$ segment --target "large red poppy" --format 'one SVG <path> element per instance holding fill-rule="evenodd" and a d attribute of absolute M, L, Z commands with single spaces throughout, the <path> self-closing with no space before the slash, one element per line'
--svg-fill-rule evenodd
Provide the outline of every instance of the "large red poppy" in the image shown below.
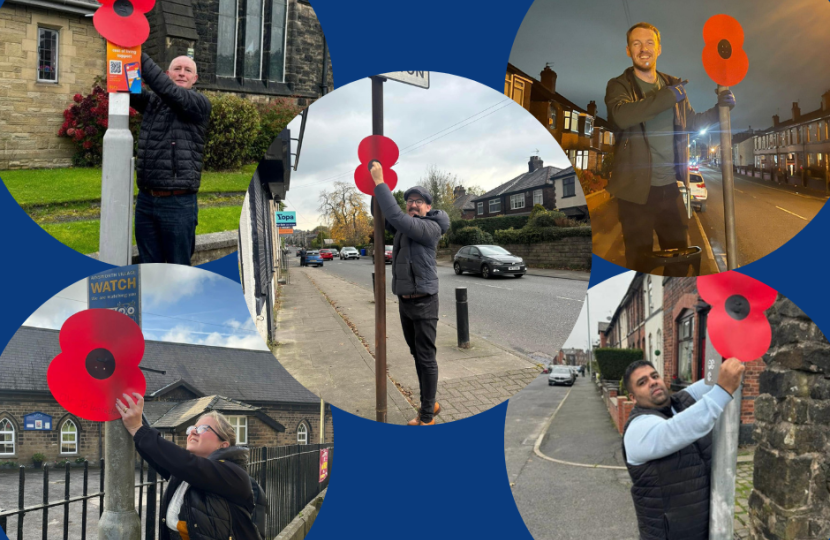
<path fill-rule="evenodd" d="M 155 0 L 97 0 L 102 4 L 96 11 L 93 17 L 94 26 L 99 33 L 110 42 L 122 47 L 135 47 L 145 42 L 149 35 L 150 28 L 145 14 L 154 8 Z"/>
<path fill-rule="evenodd" d="M 740 24 L 737 20 L 730 16 L 722 14 L 709 17 L 703 28 L 703 36 L 705 44 L 702 54 L 702 59 L 705 70 L 712 80 L 722 86 L 733 86 L 741 82 L 748 70 L 748 56 L 743 49 L 744 33 Z"/>
<path fill-rule="evenodd" d="M 377 160 L 382 165 L 384 182 L 392 191 L 397 183 L 397 173 L 390 168 L 397 162 L 399 155 L 399 150 L 395 142 L 385 136 L 377 135 L 372 135 L 363 139 L 358 147 L 358 156 L 361 163 L 357 168 L 354 175 L 356 185 L 360 191 L 368 195 L 374 195 L 375 185 L 368 168 L 368 164 L 373 160 Z"/>
<path fill-rule="evenodd" d="M 144 354 L 145 343 L 141 330 L 137 324 L 127 316 L 116 311 L 104 309 L 90 309 L 75 314 L 65 321 L 59 335 L 61 353 L 52 360 L 47 371 L 48 385 L 57 402 L 73 415 L 92 421 L 105 421 L 119 419 L 120 415 L 115 406 L 116 398 L 122 398 L 123 393 L 130 395 L 134 392 L 144 395 L 146 388 L 146 381 L 138 366 Z"/>
<path fill-rule="evenodd" d="M 698 277 L 697 286 L 700 296 L 712 306 L 707 323 L 707 328 L 713 345 L 719 354 L 726 358 L 735 357 L 744 362 L 756 360 L 766 353 L 771 343 L 771 328 L 764 312 L 776 301 L 777 291 L 751 277 L 732 271 Z"/>

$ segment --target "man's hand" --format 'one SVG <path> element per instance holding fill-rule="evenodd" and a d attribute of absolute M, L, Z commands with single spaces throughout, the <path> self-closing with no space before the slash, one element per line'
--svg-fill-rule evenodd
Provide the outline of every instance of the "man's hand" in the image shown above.
<path fill-rule="evenodd" d="M 133 437 L 142 425 L 142 417 L 144 402 L 143 397 L 137 393 L 133 393 L 134 401 L 133 398 L 125 393 L 123 395 L 127 404 L 122 403 L 120 399 L 116 399 L 116 407 L 121 415 L 124 426 Z"/>
<path fill-rule="evenodd" d="M 728 106 L 731 111 L 736 105 L 736 99 L 730 89 L 718 94 L 718 106 Z"/>
<path fill-rule="evenodd" d="M 720 368 L 717 384 L 725 390 L 732 396 L 740 385 L 745 368 L 745 365 L 736 358 L 730 358 L 723 362 Z"/>
<path fill-rule="evenodd" d="M 686 99 L 686 93 L 684 85 L 688 83 L 688 80 L 684 80 L 674 85 L 669 87 L 675 95 L 676 102 L 680 102 Z"/>
<path fill-rule="evenodd" d="M 381 164 L 376 160 L 372 160 L 369 167 L 370 172 L 373 180 L 376 186 L 384 183 L 383 177 L 383 173 Z"/>

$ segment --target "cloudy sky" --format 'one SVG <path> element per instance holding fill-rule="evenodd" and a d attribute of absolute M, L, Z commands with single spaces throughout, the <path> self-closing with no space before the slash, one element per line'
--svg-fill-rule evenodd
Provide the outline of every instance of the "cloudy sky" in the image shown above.
<path fill-rule="evenodd" d="M 156 264 L 141 265 L 142 329 L 146 340 L 196 344 L 246 349 L 268 350 L 261 336 L 257 333 L 246 305 L 239 284 L 213 273 L 195 268 L 176 265 Z M 24 325 L 47 328 L 60 329 L 65 320 L 74 314 L 87 308 L 86 280 L 82 280 L 64 289 L 44 304 L 25 321 Z"/>
<path fill-rule="evenodd" d="M 745 32 L 745 49 L 749 58 L 749 70 L 745 79 L 733 88 L 738 104 L 732 112 L 733 132 L 742 131 L 751 125 L 755 130 L 772 127 L 772 116 L 778 112 L 782 122 L 792 118 L 792 102 L 799 102 L 802 114 L 818 109 L 821 104 L 821 95 L 830 88 L 830 31 L 830 3 L 826 0 L 757 0 L 747 1 L 699 0 L 683 2 L 667 2 L 663 0 L 594 0 L 590 2 L 573 2 L 569 0 L 536 0 L 525 17 L 512 49 L 509 62 L 536 78 L 548 62 L 558 74 L 556 91 L 584 108 L 592 100 L 596 101 L 600 116 L 607 118 L 604 96 L 608 80 L 621 74 L 631 63 L 625 52 L 625 33 L 631 25 L 641 21 L 649 22 L 661 31 L 662 53 L 657 62 L 657 70 L 691 81 L 686 87 L 692 106 L 700 113 L 716 104 L 714 92 L 716 85 L 707 75 L 700 60 L 703 47 L 702 30 L 707 18 L 723 12 L 738 20 Z"/>
<path fill-rule="evenodd" d="M 590 325 L 592 342 L 596 342 L 598 338 L 598 323 L 607 322 L 618 306 L 635 275 L 634 271 L 628 271 L 608 279 L 589 289 L 588 296 L 590 304 Z M 577 321 L 563 348 L 575 348 L 587 350 L 588 344 L 587 338 L 588 328 L 586 321 L 586 310 L 584 304 Z"/>
<path fill-rule="evenodd" d="M 488 190 L 527 171 L 528 157 L 538 154 L 546 164 L 564 168 L 571 166 L 566 156 L 541 124 L 525 110 L 504 95 L 473 81 L 455 76 L 432 72 L 429 90 L 391 81 L 384 83 L 384 134 L 397 144 L 402 154 L 394 168 L 398 175 L 398 190 L 418 184 L 430 165 L 458 176 L 463 185 L 476 185 Z M 372 134 L 371 87 L 369 78 L 342 87 L 319 100 L 310 107 L 297 171 L 293 172 L 287 198 L 287 210 L 297 211 L 299 229 L 310 230 L 319 224 L 319 193 L 339 180 L 353 183 L 354 170 L 358 165 L 357 148 L 362 139 Z M 292 137 L 299 137 L 300 117 L 289 125 Z"/>

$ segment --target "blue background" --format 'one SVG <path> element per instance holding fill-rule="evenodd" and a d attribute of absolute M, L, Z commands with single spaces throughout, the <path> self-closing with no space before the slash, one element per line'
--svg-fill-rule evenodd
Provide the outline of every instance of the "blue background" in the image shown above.
<path fill-rule="evenodd" d="M 334 410 L 336 442 L 330 491 L 308 539 L 329 538 L 530 538 L 512 499 L 504 464 L 503 433 L 506 403 L 476 417 L 426 429 L 383 425 Z M 531 2 L 481 0 L 413 2 L 314 0 L 313 4 L 328 39 L 336 87 L 378 73 L 405 70 L 440 71 L 474 79 L 502 93 L 505 69 L 515 34 Z M 65 247 L 37 226 L 20 208 L 3 186 L 0 190 L 0 223 L 5 233 L 2 272 L 4 308 L 0 314 L 0 347 L 4 347 L 14 332 L 37 307 L 66 286 L 108 267 Z M 823 328 L 825 315 L 820 307 L 827 295 L 826 277 L 828 215 L 825 208 L 796 238 L 771 255 L 740 270 L 787 295 Z M 201 267 L 239 281 L 235 254 Z M 591 285 L 620 273 L 623 269 L 595 257 Z M 551 484 L 551 495 L 568 496 Z M 539 35 L 539 47 L 545 47 L 545 35 Z"/>

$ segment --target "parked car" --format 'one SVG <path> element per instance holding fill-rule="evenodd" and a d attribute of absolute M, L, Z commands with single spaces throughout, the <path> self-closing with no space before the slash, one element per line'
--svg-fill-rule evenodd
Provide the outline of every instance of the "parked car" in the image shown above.
<path fill-rule="evenodd" d="M 323 260 L 333 260 L 335 253 L 337 253 L 336 250 L 330 249 L 320 249 L 319 253 Z"/>
<path fill-rule="evenodd" d="M 706 202 L 708 198 L 708 190 L 704 180 L 702 174 L 698 173 L 690 173 L 690 181 L 691 203 L 694 209 L 700 212 L 706 212 Z M 685 200 L 685 186 L 682 181 L 678 181 L 678 186 Z"/>
<path fill-rule="evenodd" d="M 696 164 L 690 164 L 689 167 L 689 171 L 696 172 L 700 171 L 699 170 L 699 166 Z"/>
<path fill-rule="evenodd" d="M 312 265 L 322 267 L 324 262 L 320 252 L 315 250 L 316 251 L 307 251 L 306 260 L 306 264 L 311 267 Z"/>
<path fill-rule="evenodd" d="M 456 274 L 461 276 L 464 272 L 479 273 L 487 280 L 494 275 L 513 275 L 520 278 L 528 271 L 522 258 L 513 255 L 502 247 L 493 245 L 473 245 L 463 247 L 455 254 L 453 267 Z"/>
<path fill-rule="evenodd" d="M 384 248 L 384 255 L 385 263 L 390 263 L 391 265 L 392 260 L 392 256 L 393 246 L 391 245 L 385 245 Z M 373 248 L 371 252 L 372 254 L 372 258 L 374 262 L 374 251 Z"/>
<path fill-rule="evenodd" d="M 575 378 L 572 371 L 569 366 L 555 365 L 551 370 L 548 378 L 549 386 L 561 384 L 571 386 L 575 383 Z"/>
<path fill-rule="evenodd" d="M 339 255 L 341 260 L 347 260 L 352 258 L 360 260 L 360 254 L 356 248 L 352 247 L 343 247 Z"/>

